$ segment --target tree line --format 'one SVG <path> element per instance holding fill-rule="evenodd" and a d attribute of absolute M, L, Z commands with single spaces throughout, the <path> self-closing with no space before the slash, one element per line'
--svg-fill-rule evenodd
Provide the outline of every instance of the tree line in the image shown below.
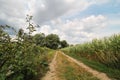
<path fill-rule="evenodd" d="M 51 34 L 45 35 L 44 33 L 40 33 L 33 35 L 28 35 L 26 32 L 25 34 L 23 29 L 19 29 L 18 33 L 18 37 L 19 35 L 22 39 L 22 40 L 26 41 L 30 41 L 32 43 L 36 44 L 37 46 L 50 48 L 51 49 L 58 49 L 68 47 L 69 45 L 66 40 L 60 40 L 59 36 L 56 34 Z"/>
<path fill-rule="evenodd" d="M 60 39 L 58 35 L 54 34 L 50 34 L 46 36 L 44 33 L 40 33 L 33 36 L 33 41 L 34 41 L 36 45 L 43 47 L 47 47 L 51 49 L 56 49 L 63 48 L 69 46 L 69 45 L 66 40 L 64 40 L 60 41 Z"/>

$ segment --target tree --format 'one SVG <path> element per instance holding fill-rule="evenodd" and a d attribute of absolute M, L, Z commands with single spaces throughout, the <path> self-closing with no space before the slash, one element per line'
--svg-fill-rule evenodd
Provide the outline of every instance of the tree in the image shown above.
<path fill-rule="evenodd" d="M 60 42 L 61 48 L 63 48 L 69 46 L 69 45 L 66 40 L 64 40 Z"/>
<path fill-rule="evenodd" d="M 45 40 L 46 42 L 46 47 L 53 49 L 57 49 L 58 48 L 60 44 L 60 40 L 58 36 L 59 35 L 54 34 L 50 34 L 48 35 L 47 35 Z"/>
<path fill-rule="evenodd" d="M 34 30 L 34 26 L 31 27 L 31 22 L 29 21 L 28 20 L 29 24 L 28 26 L 29 30 L 29 34 L 25 34 L 23 29 L 19 29 L 19 30 L 16 37 L 17 41 L 18 42 L 12 42 L 10 37 L 8 33 L 6 32 L 5 31 L 6 28 L 10 29 L 14 29 L 13 28 L 7 25 L 5 26 L 0 26 L 0 80 L 29 80 L 32 76 L 37 74 L 37 65 L 41 64 L 36 61 L 36 56 L 38 56 L 34 53 L 38 53 L 40 52 L 37 46 L 36 47 L 33 43 L 29 42 L 32 40 L 29 40 L 32 33 Z M 26 38 L 26 36 L 29 37 L 29 38 Z M 40 57 L 39 60 L 40 62 Z M 37 63 L 38 63 L 39 64 L 35 64 Z M 25 39 L 27 40 L 24 40 Z"/>
<path fill-rule="evenodd" d="M 10 26 L 6 25 L 5 26 L 1 25 L 0 26 L 0 43 L 9 42 L 10 42 L 10 38 L 11 39 L 8 33 L 3 30 L 7 29 L 11 29 L 15 32 L 14 28 Z"/>
<path fill-rule="evenodd" d="M 37 34 L 33 36 L 33 39 L 36 45 L 38 45 L 42 47 L 45 46 L 45 34 L 43 33 L 39 33 L 41 34 Z"/>
<path fill-rule="evenodd" d="M 36 26 L 32 23 L 31 23 L 33 16 L 27 15 L 26 20 L 27 24 L 28 22 L 28 27 L 27 28 L 29 31 L 29 35 L 33 33 L 33 32 L 37 30 L 35 28 Z"/>
<path fill-rule="evenodd" d="M 17 36 L 18 37 L 18 41 L 22 41 L 24 36 L 24 30 L 23 29 L 19 29 Z"/>

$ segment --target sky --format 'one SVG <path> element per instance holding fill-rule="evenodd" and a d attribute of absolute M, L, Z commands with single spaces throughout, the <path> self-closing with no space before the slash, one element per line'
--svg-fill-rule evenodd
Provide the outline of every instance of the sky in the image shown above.
<path fill-rule="evenodd" d="M 40 25 L 40 28 L 35 29 L 38 30 L 33 34 L 40 33 L 44 33 L 47 35 L 52 33 L 55 34 L 59 35 L 60 39 L 63 40 L 67 40 L 68 43 L 73 44 L 77 44 L 82 43 L 88 41 L 90 41 L 95 38 L 101 38 L 107 36 L 111 36 L 111 35 L 120 33 L 120 0 L 0 0 L 0 25 L 5 25 L 5 24 L 9 25 L 13 27 L 17 30 L 21 28 L 23 28 L 26 32 L 26 21 L 25 19 L 27 14 L 32 15 L 33 17 L 33 22 L 36 24 Z M 12 36 L 16 35 L 11 30 L 9 31 L 8 31 L 11 35 Z"/>

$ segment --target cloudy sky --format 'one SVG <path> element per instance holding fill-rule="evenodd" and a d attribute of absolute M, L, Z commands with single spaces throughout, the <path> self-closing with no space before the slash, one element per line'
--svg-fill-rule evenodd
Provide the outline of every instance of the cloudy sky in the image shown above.
<path fill-rule="evenodd" d="M 77 44 L 75 43 L 80 43 L 92 40 L 94 38 L 100 38 L 106 36 L 111 36 L 109 35 L 120 33 L 120 0 L 0 0 L 0 25 L 4 25 L 7 24 L 14 27 L 18 30 L 19 28 L 23 28 L 26 29 L 25 20 L 26 14 L 29 14 L 33 16 L 33 19 L 34 23 L 38 24 L 42 27 L 36 29 L 38 30 L 34 33 L 38 33 L 42 32 L 46 34 L 54 33 L 59 35 L 61 39 L 65 39 L 66 40 L 70 43 Z M 11 35 L 15 35 L 10 31 L 9 31 Z"/>

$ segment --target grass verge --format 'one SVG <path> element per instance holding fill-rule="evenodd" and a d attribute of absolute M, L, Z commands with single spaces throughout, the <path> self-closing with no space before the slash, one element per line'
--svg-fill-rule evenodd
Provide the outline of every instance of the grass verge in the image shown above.
<path fill-rule="evenodd" d="M 60 53 L 58 53 L 57 57 L 56 61 L 57 59 L 57 64 L 55 65 L 59 66 L 57 68 L 57 73 L 58 77 L 62 78 L 59 80 L 100 80 L 98 79 L 92 75 L 92 74 L 88 72 L 83 68 L 82 68 L 75 63 L 71 61 L 70 61 L 64 56 Z"/>
<path fill-rule="evenodd" d="M 37 69 L 38 72 L 37 76 L 36 76 L 32 79 L 30 80 L 41 80 L 42 77 L 45 76 L 46 73 L 49 69 L 49 64 L 52 60 L 54 56 L 55 52 L 55 50 L 48 49 L 48 51 L 47 49 L 45 53 L 44 51 L 44 55 L 37 56 L 41 58 L 40 63 L 40 64 Z M 41 70 L 41 68 L 42 68 L 42 69 Z M 42 74 L 42 75 L 41 76 L 41 74 Z"/>
<path fill-rule="evenodd" d="M 116 80 L 120 80 L 120 70 L 116 69 L 110 68 L 106 66 L 105 65 L 98 62 L 92 61 L 93 60 L 89 60 L 85 58 L 83 58 L 78 56 L 73 53 L 65 53 L 68 55 L 76 59 L 81 61 L 85 64 L 94 69 L 98 71 L 106 73 L 108 76 L 114 80 L 115 79 Z"/>

